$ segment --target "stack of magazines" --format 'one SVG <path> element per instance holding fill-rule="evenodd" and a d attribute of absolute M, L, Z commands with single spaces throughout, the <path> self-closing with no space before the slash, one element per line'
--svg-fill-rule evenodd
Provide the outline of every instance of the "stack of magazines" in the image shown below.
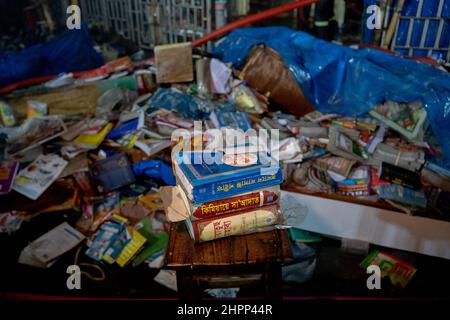
<path fill-rule="evenodd" d="M 278 162 L 268 154 L 263 152 L 255 153 L 226 153 L 218 151 L 214 153 L 190 152 L 181 152 L 173 154 L 173 164 L 179 193 L 187 212 L 186 224 L 192 239 L 198 242 L 208 241 L 231 236 L 266 231 L 271 229 L 281 222 L 281 213 L 278 203 L 280 196 L 280 185 L 283 179 L 282 170 Z"/>

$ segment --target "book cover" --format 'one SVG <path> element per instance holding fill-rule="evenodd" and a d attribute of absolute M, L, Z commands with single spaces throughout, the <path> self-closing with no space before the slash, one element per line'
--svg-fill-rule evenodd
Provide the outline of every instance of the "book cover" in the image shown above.
<path fill-rule="evenodd" d="M 120 253 L 116 259 L 117 264 L 122 267 L 126 267 L 125 266 L 139 251 L 143 246 L 147 240 L 146 238 L 137 231 L 133 229 L 130 228 L 129 231 L 131 234 L 131 240 Z"/>
<path fill-rule="evenodd" d="M 24 264 L 42 268 L 47 268 L 54 264 L 61 255 L 75 247 L 85 239 L 85 236 L 72 227 L 66 222 L 64 222 L 46 233 L 32 242 L 21 251 L 18 262 Z"/>
<path fill-rule="evenodd" d="M 77 137 L 74 141 L 75 143 L 81 147 L 89 149 L 96 149 L 103 141 L 107 135 L 111 130 L 114 126 L 110 123 L 106 124 L 98 133 L 89 134 L 91 133 L 84 133 Z"/>
<path fill-rule="evenodd" d="M 127 229 L 128 221 L 124 218 L 114 214 L 111 219 L 102 224 L 99 230 L 96 234 L 93 241 L 90 242 L 86 255 L 97 261 L 104 261 L 110 264 L 113 264 L 120 253 L 130 241 L 131 237 Z"/>
<path fill-rule="evenodd" d="M 192 220 L 208 218 L 217 216 L 228 213 L 261 207 L 263 206 L 277 203 L 279 199 L 280 189 L 279 185 L 254 191 L 215 201 L 209 201 L 199 205 L 195 205 L 188 200 L 182 188 L 178 188 L 181 196 Z"/>
<path fill-rule="evenodd" d="M 15 125 L 16 121 L 14 114 L 10 105 L 2 101 L 0 101 L 0 124 L 1 124 L 6 127 L 10 127 Z"/>
<path fill-rule="evenodd" d="M 4 195 L 9 193 L 12 187 L 19 166 L 17 162 L 7 161 L 0 161 L 0 195 Z"/>
<path fill-rule="evenodd" d="M 427 199 L 423 191 L 417 191 L 410 189 L 404 187 L 396 184 L 389 185 L 382 185 L 377 187 L 377 192 L 382 199 L 389 200 L 400 203 L 404 204 L 423 208 L 427 208 Z"/>
<path fill-rule="evenodd" d="M 189 199 L 197 204 L 220 199 L 272 186 L 281 184 L 283 178 L 282 171 L 278 162 L 267 154 L 263 153 L 233 154 L 225 154 L 221 152 L 212 153 L 216 163 L 208 164 L 207 158 L 203 157 L 201 152 L 187 152 L 182 153 L 174 154 L 173 162 L 175 175 L 178 181 L 185 191 Z"/>
<path fill-rule="evenodd" d="M 210 116 L 210 119 L 216 128 L 229 127 L 236 129 L 241 129 L 245 132 L 253 128 L 250 120 L 247 113 L 243 112 L 235 112 L 217 111 L 213 111 Z"/>
<path fill-rule="evenodd" d="M 100 193 L 109 192 L 130 184 L 135 182 L 135 177 L 130 163 L 126 154 L 120 153 L 100 161 L 94 163 L 90 168 L 90 174 Z"/>
<path fill-rule="evenodd" d="M 193 240 L 197 242 L 203 242 L 231 236 L 247 234 L 261 231 L 265 228 L 279 223 L 281 216 L 278 204 L 255 209 L 247 210 L 239 212 L 222 215 L 221 216 L 193 221 L 189 219 L 186 220 L 186 224 L 189 232 Z"/>
<path fill-rule="evenodd" d="M 132 262 L 133 266 L 137 266 L 144 262 L 151 256 L 157 252 L 161 251 L 167 246 L 168 240 L 168 234 L 164 232 L 158 232 L 153 230 L 153 225 L 152 220 L 148 217 L 146 217 L 134 227 L 147 241 L 146 242 L 143 249 L 134 257 Z"/>
<path fill-rule="evenodd" d="M 67 129 L 63 121 L 57 116 L 46 116 L 44 117 L 35 118 L 25 121 L 20 127 L 20 135 L 13 142 L 8 144 L 6 150 L 7 155 L 10 157 L 20 153 L 22 154 L 27 151 L 35 148 L 39 145 L 43 144 L 60 136 L 65 133 Z"/>
<path fill-rule="evenodd" d="M 14 181 L 13 189 L 18 192 L 33 200 L 37 199 L 43 194 L 60 175 L 69 162 L 54 154 L 49 155 L 41 155 L 33 162 L 24 169 L 19 172 Z"/>

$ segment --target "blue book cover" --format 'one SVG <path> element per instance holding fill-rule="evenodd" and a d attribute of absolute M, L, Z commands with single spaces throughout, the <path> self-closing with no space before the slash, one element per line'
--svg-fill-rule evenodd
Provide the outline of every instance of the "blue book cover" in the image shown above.
<path fill-rule="evenodd" d="M 283 180 L 282 170 L 278 162 L 267 154 L 261 153 L 233 154 L 226 154 L 222 152 L 209 153 L 195 152 L 184 152 L 175 155 L 174 160 L 175 174 L 189 197 L 194 203 L 199 204 L 207 201 L 211 201 L 229 197 L 243 193 L 263 188 L 281 184 Z"/>
<path fill-rule="evenodd" d="M 229 127 L 236 129 L 241 129 L 245 132 L 252 129 L 252 125 L 247 113 L 241 112 L 214 111 L 211 114 L 210 118 L 216 128 Z"/>

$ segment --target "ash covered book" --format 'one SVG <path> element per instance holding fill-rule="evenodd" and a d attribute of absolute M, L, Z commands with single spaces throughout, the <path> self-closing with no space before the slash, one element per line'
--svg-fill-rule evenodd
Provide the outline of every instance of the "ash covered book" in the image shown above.
<path fill-rule="evenodd" d="M 278 162 L 267 153 L 226 154 L 222 152 L 209 153 L 195 152 L 181 152 L 173 154 L 173 161 L 174 170 L 178 183 L 183 189 L 188 199 L 195 204 L 201 204 L 207 202 L 221 199 L 272 186 L 280 185 L 283 179 L 282 170 Z"/>

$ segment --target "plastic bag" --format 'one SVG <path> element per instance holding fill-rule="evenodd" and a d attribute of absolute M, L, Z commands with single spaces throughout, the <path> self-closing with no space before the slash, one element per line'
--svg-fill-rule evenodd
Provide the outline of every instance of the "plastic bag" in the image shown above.
<path fill-rule="evenodd" d="M 224 111 L 228 111 L 232 112 L 236 110 L 237 106 L 233 102 L 226 100 L 213 101 L 200 98 L 183 92 L 174 88 L 159 88 L 157 92 L 152 96 L 149 102 L 150 107 L 147 111 L 147 114 L 159 109 L 165 109 L 175 111 L 187 118 L 192 118 L 196 120 L 208 118 L 210 113 L 214 110 L 220 109 Z"/>
<path fill-rule="evenodd" d="M 173 172 L 172 168 L 164 162 L 159 160 L 148 160 L 146 161 L 142 161 L 133 165 L 133 170 L 135 175 L 138 176 L 144 175 L 152 178 L 159 179 L 164 181 L 166 185 L 170 185 L 172 186 L 176 185 L 176 181 Z"/>

